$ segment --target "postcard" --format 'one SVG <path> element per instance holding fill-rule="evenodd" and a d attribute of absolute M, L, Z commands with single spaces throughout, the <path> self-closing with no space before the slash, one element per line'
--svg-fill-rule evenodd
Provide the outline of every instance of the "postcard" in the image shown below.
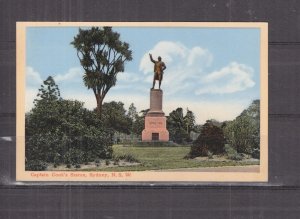
<path fill-rule="evenodd" d="M 103 182 L 171 182 L 268 182 L 268 24 L 259 22 L 17 22 L 17 120 L 16 181 L 45 181 L 80 182 L 84 181 Z"/>

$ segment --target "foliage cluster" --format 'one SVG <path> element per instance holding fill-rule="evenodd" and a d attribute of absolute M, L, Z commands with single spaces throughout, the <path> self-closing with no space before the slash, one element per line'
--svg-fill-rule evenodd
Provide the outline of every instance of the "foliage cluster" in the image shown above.
<path fill-rule="evenodd" d="M 242 154 L 247 154 L 255 158 L 259 159 L 260 151 L 260 100 L 254 100 L 248 108 L 244 110 L 241 114 L 232 121 L 228 121 L 221 123 L 215 120 L 209 120 L 202 126 L 200 130 L 200 134 L 196 140 L 194 141 L 189 154 L 189 157 L 206 156 L 213 154 L 224 154 L 224 151 L 228 158 L 234 160 L 240 160 L 243 158 Z M 228 144 L 225 148 L 224 146 L 226 142 Z"/>
<path fill-rule="evenodd" d="M 225 151 L 228 159 L 232 160 L 236 160 L 237 161 L 242 160 L 243 156 L 239 153 L 233 148 L 230 145 L 226 144 L 225 145 Z"/>
<path fill-rule="evenodd" d="M 260 150 L 260 104 L 259 100 L 254 100 L 249 107 L 242 112 L 235 120 L 228 122 L 224 128 L 224 132 L 226 137 L 227 142 L 239 153 L 243 153 L 253 155 L 251 156 L 255 158 L 259 158 Z"/>
<path fill-rule="evenodd" d="M 193 112 L 188 109 L 187 110 L 186 115 L 184 115 L 183 110 L 182 108 L 176 108 L 178 109 L 172 111 L 167 118 L 167 128 L 169 132 L 170 138 L 170 140 L 176 143 L 180 144 L 184 144 L 192 141 L 190 137 L 190 133 L 195 130 L 195 117 Z"/>
<path fill-rule="evenodd" d="M 46 169 L 45 165 L 41 165 L 42 162 L 53 163 L 56 165 L 63 164 L 76 165 L 85 162 L 92 161 L 98 158 L 106 159 L 112 157 L 112 131 L 104 126 L 102 122 L 95 113 L 84 108 L 82 103 L 78 101 L 60 99 L 59 90 L 52 77 L 48 78 L 41 87 L 33 109 L 26 116 L 25 126 L 26 134 L 26 169 L 30 170 L 41 169 Z"/>
<path fill-rule="evenodd" d="M 210 154 L 220 154 L 224 152 L 224 150 L 225 140 L 223 131 L 220 127 L 213 125 L 213 123 L 209 120 L 207 120 L 205 124 L 202 127 L 201 133 L 197 139 L 193 142 L 189 156 L 192 158 L 199 156 L 209 156 L 207 155 L 213 156 Z"/>

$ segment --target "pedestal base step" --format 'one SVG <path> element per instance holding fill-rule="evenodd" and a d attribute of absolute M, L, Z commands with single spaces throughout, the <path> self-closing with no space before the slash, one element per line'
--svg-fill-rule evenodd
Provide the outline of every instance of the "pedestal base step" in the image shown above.
<path fill-rule="evenodd" d="M 149 142 L 153 141 L 168 142 L 169 140 L 169 132 L 165 129 L 144 129 L 142 133 L 142 141 L 146 141 Z"/>
<path fill-rule="evenodd" d="M 182 146 L 180 145 L 179 145 L 171 141 L 140 141 L 136 143 L 135 142 L 134 146 L 141 147 L 173 147 Z"/>

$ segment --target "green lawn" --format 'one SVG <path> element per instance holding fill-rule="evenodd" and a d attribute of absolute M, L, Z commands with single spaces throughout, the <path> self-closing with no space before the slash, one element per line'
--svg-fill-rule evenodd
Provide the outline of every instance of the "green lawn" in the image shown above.
<path fill-rule="evenodd" d="M 133 157 L 138 160 L 140 164 L 133 166 L 121 166 L 94 168 L 88 170 L 116 171 L 138 171 L 149 170 L 172 169 L 182 168 L 205 167 L 232 166 L 256 165 L 259 164 L 259 161 L 248 161 L 246 160 L 240 161 L 224 160 L 220 161 L 217 159 L 211 159 L 205 158 L 200 160 L 198 159 L 187 159 L 183 158 L 190 152 L 190 147 L 183 146 L 173 147 L 138 147 L 130 146 L 114 145 L 113 148 L 114 156 L 116 157 L 124 155 L 129 154 Z"/>

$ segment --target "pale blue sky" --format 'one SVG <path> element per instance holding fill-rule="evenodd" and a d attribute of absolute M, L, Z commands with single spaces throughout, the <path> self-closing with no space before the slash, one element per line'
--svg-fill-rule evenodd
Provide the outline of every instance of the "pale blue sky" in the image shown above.
<path fill-rule="evenodd" d="M 255 99 L 260 98 L 259 82 L 260 56 L 260 30 L 256 28 L 184 28 L 174 27 L 170 28 L 136 27 L 113 27 L 113 30 L 121 33 L 121 40 L 128 42 L 133 53 L 133 60 L 125 64 L 125 73 L 120 73 L 116 86 L 109 91 L 105 100 L 106 102 L 114 100 L 124 102 L 127 108 L 132 101 L 140 111 L 149 107 L 149 90 L 152 85 L 153 67 L 148 57 L 149 52 L 153 53 L 154 58 L 160 55 L 167 66 L 162 84 L 162 88 L 164 92 L 164 110 L 166 114 L 177 107 L 189 108 L 195 113 L 198 122 L 202 123 L 207 119 L 215 118 L 221 121 L 234 118 Z M 81 67 L 75 50 L 70 43 L 78 32 L 78 27 L 28 27 L 26 33 L 26 108 L 27 112 L 32 106 L 32 102 L 42 81 L 50 75 L 54 77 L 60 89 L 63 98 L 82 100 L 87 108 L 94 108 L 96 104 L 92 91 L 84 87 L 82 80 L 83 69 Z"/>

